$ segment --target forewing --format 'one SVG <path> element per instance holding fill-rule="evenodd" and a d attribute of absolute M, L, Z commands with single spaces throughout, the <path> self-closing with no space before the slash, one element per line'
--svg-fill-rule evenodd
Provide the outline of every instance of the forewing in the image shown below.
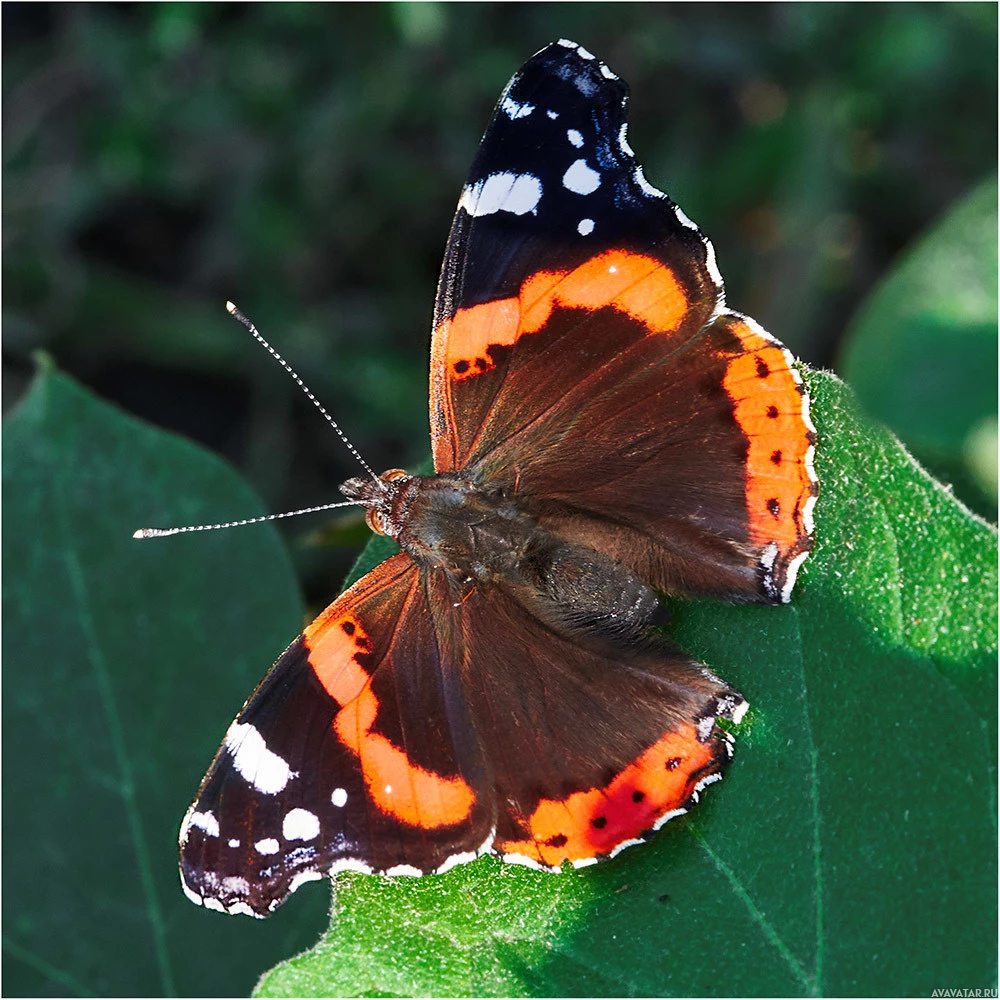
<path fill-rule="evenodd" d="M 442 275 L 432 346 L 432 436 L 436 469 L 464 469 L 474 479 L 506 490 L 547 526 L 629 565 L 664 592 L 777 602 L 789 598 L 799 565 L 812 546 L 812 510 L 818 490 L 812 460 L 815 435 L 803 384 L 789 353 L 751 320 L 725 309 L 711 245 L 669 199 L 648 185 L 625 140 L 626 87 L 601 63 L 570 43 L 556 43 L 532 58 L 511 82 L 485 135 L 455 219 Z"/>
<path fill-rule="evenodd" d="M 479 433 L 488 415 L 492 417 L 488 438 L 495 443 L 525 419 L 515 412 L 490 413 L 506 379 L 543 351 L 538 336 L 554 308 L 599 308 L 615 301 L 627 308 L 655 307 L 678 345 L 698 331 L 714 311 L 722 291 L 710 244 L 670 200 L 649 186 L 625 139 L 626 85 L 590 54 L 567 41 L 543 49 L 520 69 L 501 97 L 481 144 L 459 203 L 448 242 L 436 301 L 431 368 L 431 425 L 436 471 L 462 469 L 484 444 Z M 555 351 L 565 366 L 548 374 L 564 387 L 591 368 L 583 338 L 564 328 Z M 529 419 L 541 413 L 537 406 L 528 413 Z M 608 276 L 607 265 L 618 269 Z"/>
<path fill-rule="evenodd" d="M 214 909 L 265 916 L 301 883 L 343 869 L 417 875 L 471 859 L 490 839 L 493 819 L 480 750 L 464 703 L 443 665 L 419 572 L 406 554 L 385 561 L 341 596 L 285 651 L 234 721 L 181 827 L 180 870 L 185 891 L 194 901 Z"/>

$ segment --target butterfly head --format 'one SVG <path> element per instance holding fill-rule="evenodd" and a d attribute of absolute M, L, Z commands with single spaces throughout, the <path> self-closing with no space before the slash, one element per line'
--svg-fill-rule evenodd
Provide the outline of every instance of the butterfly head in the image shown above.
<path fill-rule="evenodd" d="M 403 500 L 411 491 L 417 479 L 401 469 L 390 469 L 376 479 L 365 477 L 356 477 L 348 480 L 340 486 L 340 491 L 349 499 L 366 507 L 366 521 L 372 532 L 396 538 L 403 522 L 402 508 L 409 505 Z"/>

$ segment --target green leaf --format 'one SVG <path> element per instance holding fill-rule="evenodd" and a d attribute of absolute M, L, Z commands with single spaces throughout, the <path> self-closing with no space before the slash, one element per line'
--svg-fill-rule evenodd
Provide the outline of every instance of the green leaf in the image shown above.
<path fill-rule="evenodd" d="M 232 995 L 249 990 L 262 968 L 315 940 L 324 920 L 326 893 L 314 893 L 267 925 L 197 909 L 182 894 L 177 873 L 176 830 L 227 725 L 266 667 L 301 626 L 303 610 L 285 548 L 271 526 L 135 542 L 131 533 L 140 526 L 216 522 L 257 514 L 261 503 L 230 468 L 186 441 L 147 427 L 97 400 L 66 377 L 44 369 L 21 406 L 5 422 L 3 462 L 4 542 L 3 804 L 4 988 L 8 995 Z"/>
<path fill-rule="evenodd" d="M 994 174 L 969 193 L 905 255 L 862 306 L 846 338 L 841 369 L 867 411 L 899 434 L 906 444 L 944 473 L 972 475 L 996 506 L 997 490 L 995 472 L 989 477 L 975 451 L 975 435 L 991 423 L 995 433 L 997 410 L 997 292 L 998 270 L 997 223 L 997 179 Z"/>
<path fill-rule="evenodd" d="M 918 467 L 890 433 L 866 423 L 847 387 L 830 375 L 808 375 L 818 433 L 817 545 L 789 607 L 748 607 L 709 602 L 674 602 L 676 640 L 747 694 L 753 708 L 738 731 L 736 758 L 723 784 L 712 789 L 690 817 L 670 822 L 648 845 L 629 849 L 608 864 L 551 876 L 485 858 L 440 876 L 414 880 L 338 875 L 330 930 L 313 950 L 270 971 L 257 987 L 260 996 L 383 995 L 927 995 L 939 987 L 988 988 L 996 982 L 996 794 L 997 545 L 995 532 Z"/>

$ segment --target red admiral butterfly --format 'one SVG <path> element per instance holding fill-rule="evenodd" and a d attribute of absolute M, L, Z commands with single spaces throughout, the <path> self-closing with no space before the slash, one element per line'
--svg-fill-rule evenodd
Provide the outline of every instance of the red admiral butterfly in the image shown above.
<path fill-rule="evenodd" d="M 789 352 L 750 319 L 727 309 L 712 246 L 671 200 L 648 184 L 626 141 L 626 85 L 586 50 L 562 40 L 532 57 L 507 86 L 480 146 L 451 228 L 437 297 L 431 351 L 430 413 L 435 475 L 413 477 L 400 469 L 344 483 L 344 495 L 367 508 L 367 523 L 403 548 L 345 592 L 282 654 L 229 729 L 180 830 L 180 870 L 189 898 L 212 909 L 266 916 L 303 882 L 345 869 L 405 876 L 441 872 L 486 853 L 549 871 L 613 856 L 688 808 L 703 787 L 719 778 L 731 755 L 731 739 L 716 720 L 740 721 L 747 704 L 737 691 L 648 630 L 662 618 L 657 593 L 772 603 L 787 601 L 812 540 L 816 483 L 808 399 Z"/>

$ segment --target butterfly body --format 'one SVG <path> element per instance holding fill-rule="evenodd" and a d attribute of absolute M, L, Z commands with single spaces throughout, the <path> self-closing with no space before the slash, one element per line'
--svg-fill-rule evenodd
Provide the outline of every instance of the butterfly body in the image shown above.
<path fill-rule="evenodd" d="M 632 570 L 586 545 L 570 542 L 543 527 L 520 506 L 512 487 L 477 486 L 470 477 L 450 473 L 432 476 L 402 476 L 394 469 L 379 478 L 382 487 L 373 487 L 371 480 L 353 479 L 341 486 L 346 496 L 370 503 L 376 518 L 376 529 L 396 540 L 423 572 L 440 574 L 450 587 L 457 602 L 466 600 L 474 588 L 505 587 L 554 627 L 587 629 L 596 634 L 602 631 L 622 639 L 656 619 L 663 624 L 664 611 L 655 594 Z"/>
<path fill-rule="evenodd" d="M 415 476 L 399 469 L 346 482 L 341 491 L 366 508 L 369 527 L 396 540 L 402 548 L 336 599 L 281 656 L 231 725 L 181 827 L 181 880 L 192 901 L 219 910 L 265 917 L 303 882 L 345 869 L 405 876 L 439 872 L 487 853 L 551 872 L 611 857 L 689 809 L 704 786 L 721 778 L 734 742 L 719 720 L 739 722 L 748 705 L 740 693 L 653 630 L 667 618 L 656 594 L 777 604 L 790 600 L 799 568 L 812 546 L 817 486 L 808 396 L 790 353 L 752 320 L 727 308 L 712 245 L 671 200 L 648 184 L 625 138 L 626 87 L 612 72 L 578 45 L 560 40 L 529 59 L 504 91 L 464 187 L 446 250 L 431 339 L 430 417 L 434 475 Z"/>

